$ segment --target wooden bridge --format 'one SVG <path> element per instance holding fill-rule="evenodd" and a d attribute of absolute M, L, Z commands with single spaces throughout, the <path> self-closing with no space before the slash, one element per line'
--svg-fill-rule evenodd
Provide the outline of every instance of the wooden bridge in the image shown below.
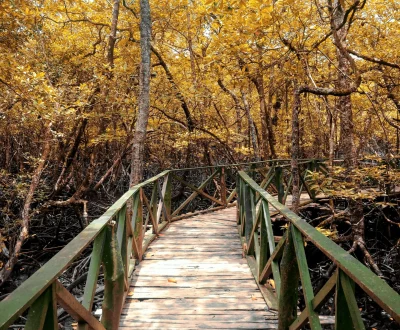
<path fill-rule="evenodd" d="M 307 324 L 312 329 L 322 329 L 325 323 L 335 323 L 335 329 L 365 329 L 355 297 L 356 292 L 363 291 L 396 321 L 400 324 L 400 296 L 380 278 L 336 244 L 290 210 L 289 205 L 292 181 L 287 160 L 273 160 L 264 162 L 178 170 L 168 170 L 132 188 L 126 193 L 98 219 L 94 221 L 63 249 L 10 295 L 0 303 L 0 330 L 6 329 L 14 323 L 21 324 L 20 317 L 27 321 L 22 327 L 26 329 L 58 329 L 58 313 L 65 310 L 77 323 L 77 329 L 202 329 L 301 329 Z M 304 248 L 305 243 L 313 245 L 336 265 L 336 270 L 317 293 L 313 291 Z M 59 276 L 90 246 L 92 251 L 83 296 L 76 298 L 66 289 Z M 325 171 L 323 162 L 315 160 L 303 160 L 301 178 L 304 204 L 319 198 L 308 184 L 306 171 Z M 290 224 L 282 237 L 275 237 L 273 223 L 275 215 L 285 218 Z M 317 313 L 331 296 L 335 297 L 335 317 L 323 317 Z M 100 320 L 94 313 L 94 296 L 99 293 L 104 293 Z M 181 200 L 171 198 L 175 190 L 187 198 Z M 190 182 L 194 179 L 205 178 L 199 187 Z"/>

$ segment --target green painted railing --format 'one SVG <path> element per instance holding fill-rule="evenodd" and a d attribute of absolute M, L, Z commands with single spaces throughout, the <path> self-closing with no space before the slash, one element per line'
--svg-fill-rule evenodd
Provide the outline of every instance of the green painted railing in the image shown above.
<path fill-rule="evenodd" d="M 237 187 L 238 193 L 238 227 L 247 255 L 247 259 L 254 276 L 266 300 L 271 308 L 279 310 L 279 329 L 300 329 L 308 322 L 312 330 L 322 329 L 318 313 L 319 308 L 323 306 L 327 300 L 335 292 L 335 329 L 339 330 L 356 329 L 365 329 L 355 297 L 355 284 L 371 297 L 378 305 L 400 323 L 400 296 L 388 284 L 360 262 L 289 209 L 266 191 L 244 172 L 239 171 Z M 305 242 L 312 243 L 330 259 L 337 266 L 337 270 L 321 289 L 315 295 L 312 285 L 304 247 Z M 271 219 L 272 214 L 278 214 L 284 217 L 289 223 L 288 228 L 276 246 Z M 305 305 L 301 314 L 297 316 L 299 281 L 301 284 Z"/>
<path fill-rule="evenodd" d="M 209 167 L 187 169 L 167 170 L 129 190 L 100 217 L 92 222 L 78 235 L 49 261 L 0 303 L 0 329 L 5 330 L 23 315 L 27 322 L 19 321 L 27 329 L 58 329 L 57 303 L 78 323 L 78 329 L 117 329 L 123 303 L 128 292 L 130 281 L 135 265 L 141 261 L 143 254 L 149 245 L 170 222 L 197 214 L 232 206 L 236 195 L 235 181 L 232 177 L 228 186 L 226 178 L 241 168 L 263 166 L 267 163 L 287 163 L 287 160 L 263 162 L 225 165 Z M 93 247 L 83 296 L 77 299 L 67 290 L 59 278 L 89 247 Z M 101 322 L 92 313 L 95 293 L 104 292 Z M 186 199 L 174 206 L 172 200 L 173 185 L 186 188 Z M 205 209 L 188 213 L 191 205 L 199 197 L 207 202 Z M 198 186 L 189 182 L 191 176 L 198 181 L 200 176 L 206 179 Z M 103 284 L 98 283 L 100 272 L 104 275 Z"/>
<path fill-rule="evenodd" d="M 277 259 L 281 257 L 283 242 L 274 250 L 274 243 L 270 225 L 262 228 L 262 234 L 268 228 L 270 236 L 261 235 L 262 247 L 258 249 L 257 226 L 264 223 L 269 214 L 266 196 L 282 207 L 275 199 L 265 192 L 265 188 L 284 204 L 291 190 L 290 159 L 256 162 L 172 170 L 167 170 L 130 189 L 99 218 L 93 221 L 78 235 L 49 261 L 0 303 L 0 330 L 4 330 L 17 321 L 27 329 L 58 329 L 58 305 L 74 319 L 78 322 L 78 329 L 117 329 L 123 303 L 128 292 L 130 281 L 135 265 L 139 263 L 148 246 L 171 222 L 201 213 L 222 209 L 236 204 L 236 182 L 238 171 L 246 169 L 250 175 L 261 179 L 261 188 L 241 171 L 240 181 L 240 222 L 249 250 L 249 256 L 255 253 L 257 262 L 248 261 L 253 269 L 259 268 L 261 283 L 267 279 L 272 268 L 277 287 L 280 285 Z M 76 298 L 63 285 L 60 277 L 88 248 L 92 249 L 83 296 Z M 311 200 L 316 198 L 315 193 L 309 189 L 306 174 L 307 170 L 324 170 L 323 162 L 316 160 L 301 160 L 302 190 L 308 193 Z M 101 322 L 92 314 L 95 294 L 104 292 Z M 277 306 L 277 299 L 262 285 L 265 298 L 273 305 Z M 172 193 L 177 190 L 184 191 L 183 198 L 173 202 Z M 193 206 L 200 197 L 203 203 L 201 211 Z M 246 184 L 251 189 L 243 190 L 245 178 L 252 184 Z M 285 216 L 287 208 L 275 210 Z M 244 194 L 249 194 L 253 200 L 244 199 Z M 261 205 L 257 210 L 257 216 L 254 217 L 256 204 Z M 255 218 L 257 225 L 249 229 Z M 104 276 L 99 285 L 99 274 Z M 24 321 L 18 321 L 20 316 L 24 316 Z M 194 184 L 202 178 L 200 185 Z M 264 264 L 269 265 L 263 274 L 265 268 Z M 258 192 L 251 194 L 245 191 Z"/>

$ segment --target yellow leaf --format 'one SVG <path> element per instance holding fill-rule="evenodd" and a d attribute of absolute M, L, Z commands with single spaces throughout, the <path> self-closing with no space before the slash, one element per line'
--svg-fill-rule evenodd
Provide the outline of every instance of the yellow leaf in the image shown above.
<path fill-rule="evenodd" d="M 168 282 L 175 283 L 177 283 L 177 280 L 173 278 L 168 278 Z"/>
<path fill-rule="evenodd" d="M 130 296 L 131 296 L 135 293 L 133 291 L 129 291 L 127 295 Z"/>
<path fill-rule="evenodd" d="M 276 282 L 272 279 L 271 279 L 268 281 L 272 288 L 275 289 L 276 288 L 275 283 Z"/>

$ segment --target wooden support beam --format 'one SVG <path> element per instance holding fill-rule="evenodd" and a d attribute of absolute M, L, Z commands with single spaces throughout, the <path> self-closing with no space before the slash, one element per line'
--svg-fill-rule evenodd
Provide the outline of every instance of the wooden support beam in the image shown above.
<path fill-rule="evenodd" d="M 66 310 L 68 314 L 72 316 L 75 320 L 81 323 L 87 323 L 90 328 L 96 330 L 106 330 L 106 328 L 87 310 L 82 306 L 72 294 L 68 292 L 59 281 L 56 281 L 56 294 L 58 303 Z"/>
<path fill-rule="evenodd" d="M 177 176 L 173 175 L 173 177 L 196 192 L 196 193 L 201 195 L 206 198 L 212 201 L 217 204 L 224 206 L 222 202 L 221 201 L 206 193 L 201 189 L 196 188 L 195 186 L 187 182 L 181 178 Z"/>
<path fill-rule="evenodd" d="M 185 208 L 198 194 L 195 190 L 172 214 L 172 218 L 173 217 L 179 214 L 179 212 Z M 197 189 L 202 190 L 203 190 L 210 181 L 218 174 L 218 170 L 217 170 L 213 172 L 211 176 L 206 179 Z"/>

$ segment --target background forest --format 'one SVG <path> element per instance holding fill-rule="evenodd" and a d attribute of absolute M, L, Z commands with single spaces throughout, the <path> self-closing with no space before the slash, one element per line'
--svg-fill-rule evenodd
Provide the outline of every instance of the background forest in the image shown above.
<path fill-rule="evenodd" d="M 369 155 L 389 157 L 399 154 L 400 102 L 400 5 L 396 0 L 355 0 L 201 1 L 150 1 L 152 22 L 150 111 L 144 153 L 144 176 L 150 176 L 163 169 L 284 158 L 343 158 L 349 151 L 359 158 Z M 130 0 L 39 0 L 0 0 L 0 192 L 0 265 L 9 258 L 19 235 L 26 237 L 45 225 L 49 227 L 46 235 L 41 232 L 41 239 L 55 238 L 60 246 L 71 239 L 68 229 L 83 228 L 88 221 L 102 213 L 108 204 L 129 187 L 130 157 L 138 111 L 140 53 L 139 2 Z M 21 223 L 28 223 L 32 219 L 32 231 L 19 233 Z M 3 267 L 0 283 L 8 277 Z M 343 111 L 343 98 L 348 110 Z M 32 261 L 32 269 L 38 266 Z"/>

